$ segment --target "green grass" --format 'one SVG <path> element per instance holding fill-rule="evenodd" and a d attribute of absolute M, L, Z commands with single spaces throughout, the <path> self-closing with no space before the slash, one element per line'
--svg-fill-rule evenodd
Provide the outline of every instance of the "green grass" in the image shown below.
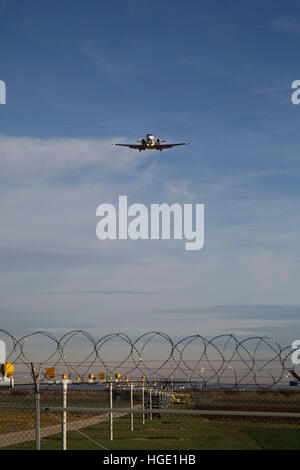
<path fill-rule="evenodd" d="M 141 416 L 135 417 L 134 424 L 134 431 L 130 432 L 130 420 L 128 416 L 114 420 L 114 441 L 109 441 L 108 436 L 108 421 L 79 430 L 109 450 L 225 450 L 235 450 L 280 449 L 284 450 L 295 449 L 300 450 L 300 430 L 295 425 L 270 423 L 257 423 L 232 421 L 228 422 L 216 421 L 211 421 L 198 417 L 171 415 L 173 416 L 164 416 L 160 419 L 154 416 L 151 422 L 148 418 L 143 426 Z M 75 431 L 69 431 L 68 436 L 68 450 L 101 450 L 100 446 Z M 42 439 L 41 447 L 45 450 L 61 449 L 60 435 L 56 434 Z M 34 444 L 24 443 L 9 447 L 15 449 L 34 448 Z"/>
<path fill-rule="evenodd" d="M 300 429 L 289 429 L 283 428 L 277 427 L 279 428 L 249 428 L 244 431 L 244 433 L 255 440 L 263 450 L 300 450 Z"/>
<path fill-rule="evenodd" d="M 269 419 L 238 417 L 209 417 L 181 414 L 183 415 L 162 415 L 161 419 L 154 417 L 151 422 L 148 418 L 143 426 L 141 415 L 134 415 L 134 432 L 130 431 L 130 415 L 114 420 L 114 441 L 108 439 L 109 421 L 86 427 L 78 431 L 68 431 L 68 449 L 88 449 L 102 450 L 92 439 L 109 450 L 213 450 L 224 449 L 233 450 L 276 449 L 281 450 L 300 449 L 300 420 L 279 418 Z M 194 393 L 194 402 L 189 405 L 175 405 L 176 409 L 238 409 L 254 411 L 297 411 L 300 398 L 299 393 L 254 391 L 246 392 L 217 390 Z M 1 396 L 0 411 L 0 440 L 5 441 L 5 435 L 11 432 L 19 432 L 24 435 L 28 429 L 34 429 L 34 399 L 32 392 L 3 392 Z M 108 406 L 108 392 L 81 392 L 73 391 L 68 394 L 68 406 Z M 43 391 L 41 395 L 41 408 L 61 405 L 61 393 L 52 391 Z M 42 438 L 41 445 L 43 450 L 61 449 L 60 433 Z M 42 427 L 60 423 L 60 413 L 55 416 L 41 412 L 41 423 Z M 129 406 L 127 392 L 117 392 L 114 397 L 115 407 Z M 6 447 L 12 449 L 35 449 L 35 444 L 32 440 Z M 88 419 L 91 414 L 68 414 L 68 422 Z M 80 432 L 86 434 L 89 438 L 83 436 Z"/>

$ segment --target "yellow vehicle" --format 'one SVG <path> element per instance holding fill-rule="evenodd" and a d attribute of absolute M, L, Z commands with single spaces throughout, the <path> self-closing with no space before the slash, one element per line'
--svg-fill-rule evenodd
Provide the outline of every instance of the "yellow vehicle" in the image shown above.
<path fill-rule="evenodd" d="M 171 396 L 174 405 L 175 404 L 187 404 L 191 403 L 191 394 L 189 393 L 172 393 Z"/>

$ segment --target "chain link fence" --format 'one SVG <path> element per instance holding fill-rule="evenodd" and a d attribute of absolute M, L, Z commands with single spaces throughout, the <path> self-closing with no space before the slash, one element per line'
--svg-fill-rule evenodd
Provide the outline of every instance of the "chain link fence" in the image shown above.
<path fill-rule="evenodd" d="M 0 389 L 0 449 L 31 450 L 35 449 L 48 450 L 177 450 L 226 449 L 300 449 L 300 392 L 296 390 L 187 390 L 165 389 L 148 384 L 143 385 L 110 383 L 99 388 L 83 384 L 75 386 L 64 381 L 57 385 L 38 384 L 37 390 L 32 384 L 26 389 Z"/>
<path fill-rule="evenodd" d="M 122 333 L 107 335 L 97 340 L 83 330 L 74 330 L 58 338 L 47 332 L 34 332 L 18 339 L 4 330 L 0 330 L 0 338 L 6 342 L 7 358 L 0 370 L 0 449 L 75 450 L 190 450 L 213 449 L 300 449 L 300 390 L 300 369 L 291 362 L 292 348 L 282 347 L 272 339 L 259 336 L 239 339 L 232 335 L 220 335 L 210 339 L 197 335 L 174 339 L 161 332 L 149 332 L 134 340 Z"/>

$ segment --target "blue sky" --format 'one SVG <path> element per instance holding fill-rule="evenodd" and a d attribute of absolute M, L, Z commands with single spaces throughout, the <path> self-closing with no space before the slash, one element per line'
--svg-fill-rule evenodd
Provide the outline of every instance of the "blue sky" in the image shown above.
<path fill-rule="evenodd" d="M 298 2 L 190 1 L 114 1 L 109 3 L 74 1 L 0 0 L 0 77 L 7 85 L 7 105 L 0 105 L 0 192 L 1 314 L 4 328 L 14 332 L 43 328 L 58 331 L 80 327 L 100 334 L 121 329 L 135 335 L 155 328 L 176 335 L 198 332 L 207 336 L 230 331 L 240 334 L 267 334 L 288 344 L 297 338 L 299 295 L 299 133 L 300 107 L 291 103 L 291 83 L 299 77 L 300 6 Z M 116 202 L 119 194 L 127 194 L 130 202 L 154 203 L 158 202 L 205 203 L 205 248 L 197 253 L 185 253 L 182 242 L 101 242 L 95 238 L 96 206 L 102 202 Z M 111 147 L 112 140 L 133 142 L 149 132 L 172 141 L 190 140 L 191 146 L 160 153 L 140 153 Z"/>

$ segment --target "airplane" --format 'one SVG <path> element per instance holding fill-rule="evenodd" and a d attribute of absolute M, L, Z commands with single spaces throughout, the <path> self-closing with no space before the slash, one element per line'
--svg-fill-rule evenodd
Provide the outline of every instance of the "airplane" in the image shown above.
<path fill-rule="evenodd" d="M 170 144 L 165 144 L 165 140 L 155 139 L 153 135 L 151 134 L 147 134 L 145 139 L 139 140 L 140 144 L 130 144 L 112 143 L 112 145 L 119 146 L 123 146 L 138 150 L 141 152 L 142 150 L 151 149 L 155 149 L 161 151 L 164 149 L 168 149 L 173 147 L 176 146 L 187 145 L 190 143 L 189 142 Z"/>

